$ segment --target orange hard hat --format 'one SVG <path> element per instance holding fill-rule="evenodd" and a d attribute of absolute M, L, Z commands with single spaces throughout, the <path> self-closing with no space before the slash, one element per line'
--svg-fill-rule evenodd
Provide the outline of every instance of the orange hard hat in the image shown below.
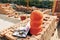
<path fill-rule="evenodd" d="M 39 28 L 32 29 L 31 27 L 30 32 L 30 33 L 35 35 L 42 31 L 42 28 L 38 29 Z"/>
<path fill-rule="evenodd" d="M 30 25 L 31 27 L 35 27 L 36 26 L 37 27 L 41 25 L 42 25 L 43 21 L 43 20 L 39 21 L 30 21 Z"/>
<path fill-rule="evenodd" d="M 32 11 L 30 18 L 32 20 L 39 20 L 43 18 L 43 13 L 38 10 L 33 10 L 35 11 Z"/>

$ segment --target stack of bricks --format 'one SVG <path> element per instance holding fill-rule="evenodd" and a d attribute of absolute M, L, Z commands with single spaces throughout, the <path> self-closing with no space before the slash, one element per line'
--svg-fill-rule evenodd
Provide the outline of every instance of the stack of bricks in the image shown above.
<path fill-rule="evenodd" d="M 45 14 L 44 16 L 43 23 L 41 26 L 42 26 L 43 30 L 37 35 L 28 36 L 28 34 L 26 38 L 20 38 L 12 36 L 13 33 L 15 29 L 17 29 L 20 25 L 20 23 L 15 25 L 16 26 L 13 26 L 3 31 L 2 31 L 0 35 L 3 36 L 4 36 L 9 40 L 50 40 L 51 37 L 56 29 L 57 25 L 56 27 L 57 21 L 56 22 L 57 17 L 55 16 L 53 16 Z M 24 25 L 26 23 L 25 21 Z"/>
<path fill-rule="evenodd" d="M 0 13 L 3 14 L 12 14 L 16 12 L 11 6 L 8 2 L 7 4 L 0 4 Z"/>

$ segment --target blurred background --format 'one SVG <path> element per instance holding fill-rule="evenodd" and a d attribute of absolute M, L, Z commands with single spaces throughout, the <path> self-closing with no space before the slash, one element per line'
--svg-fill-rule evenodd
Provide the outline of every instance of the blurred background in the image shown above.
<path fill-rule="evenodd" d="M 0 3 L 8 3 L 15 4 L 22 5 L 26 6 L 27 5 L 27 1 L 28 1 L 29 6 L 34 6 L 40 8 L 52 8 L 53 2 L 55 0 L 4 0 L 0 0 Z"/>

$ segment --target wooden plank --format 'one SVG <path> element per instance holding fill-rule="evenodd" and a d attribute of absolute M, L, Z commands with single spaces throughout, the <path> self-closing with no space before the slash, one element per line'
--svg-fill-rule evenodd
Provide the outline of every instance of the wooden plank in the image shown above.
<path fill-rule="evenodd" d="M 54 0 L 52 10 L 52 14 L 53 16 L 55 11 L 56 5 L 56 0 Z"/>

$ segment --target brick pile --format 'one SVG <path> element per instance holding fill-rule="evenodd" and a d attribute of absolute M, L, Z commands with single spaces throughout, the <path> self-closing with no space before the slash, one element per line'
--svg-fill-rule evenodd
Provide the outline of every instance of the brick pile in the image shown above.
<path fill-rule="evenodd" d="M 0 32 L 0 35 L 1 37 L 4 36 L 9 40 L 50 40 L 51 37 L 56 29 L 57 25 L 56 27 L 57 21 L 56 22 L 57 17 L 56 16 L 46 15 L 45 13 L 44 17 L 43 21 L 44 20 L 42 25 L 41 25 L 43 29 L 38 35 L 34 35 L 30 36 L 26 35 L 28 36 L 25 38 L 19 38 L 12 36 L 13 33 L 15 29 L 18 29 L 16 28 L 20 27 L 20 23 L 16 24 L 17 25 L 12 26 L 9 28 L 5 30 L 2 30 L 2 32 Z M 25 23 L 23 24 L 27 23 L 25 19 Z"/>
<path fill-rule="evenodd" d="M 8 3 L 4 4 L 0 4 L 0 14 L 8 14 L 10 16 L 17 15 L 18 12 L 14 10 L 10 4 Z"/>

